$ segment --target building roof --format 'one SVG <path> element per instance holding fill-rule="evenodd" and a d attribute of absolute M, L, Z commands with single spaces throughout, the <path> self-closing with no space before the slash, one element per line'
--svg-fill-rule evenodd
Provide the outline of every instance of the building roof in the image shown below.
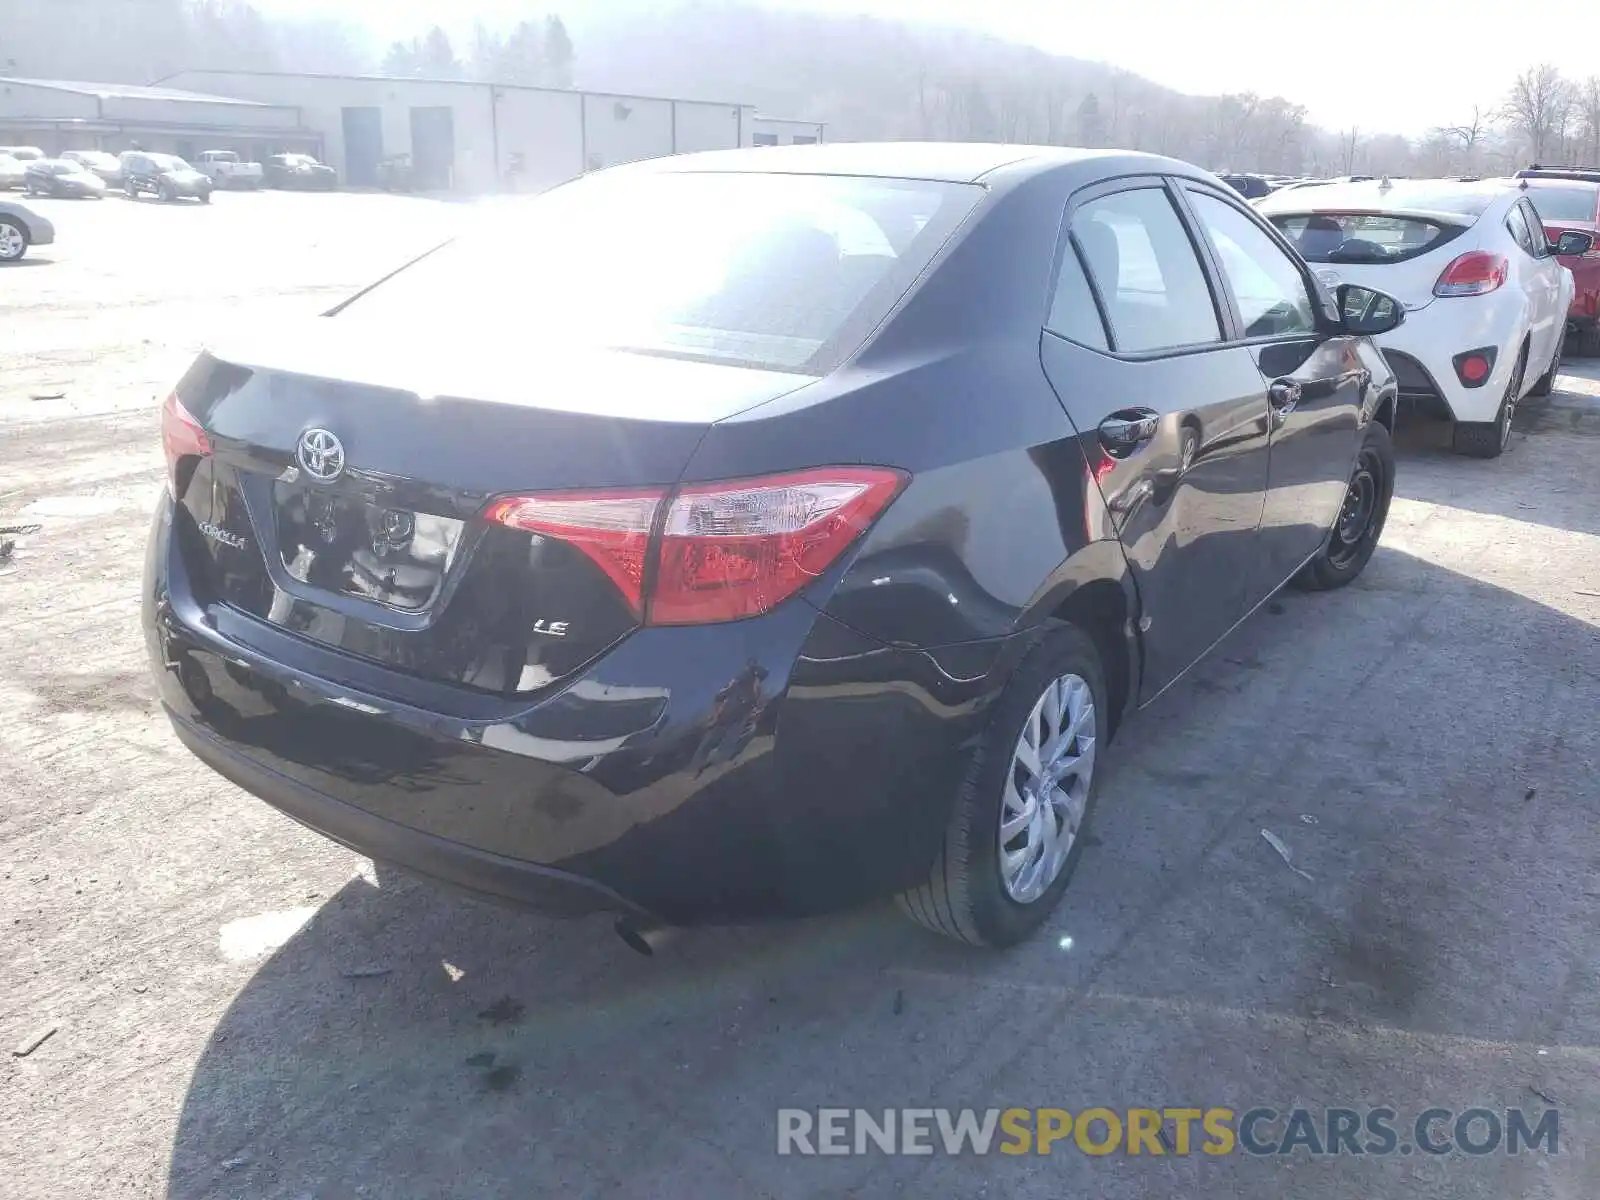
<path fill-rule="evenodd" d="M 155 86 L 149 86 L 11 77 L 0 77 L 0 85 L 11 84 L 45 89 L 105 99 L 121 99 L 218 104 L 257 108 L 282 107 L 257 102 Z"/>
<path fill-rule="evenodd" d="M 349 74 L 338 73 L 185 68 L 155 82 L 196 77 L 317 80 L 395 85 L 414 84 L 458 86 L 468 88 L 493 88 L 502 91 L 524 91 L 554 93 L 603 99 L 655 101 L 745 109 L 754 108 L 753 104 L 702 97 L 673 97 L 622 92 L 595 88 L 572 88 L 447 77 L 376 74 L 369 73 Z"/>

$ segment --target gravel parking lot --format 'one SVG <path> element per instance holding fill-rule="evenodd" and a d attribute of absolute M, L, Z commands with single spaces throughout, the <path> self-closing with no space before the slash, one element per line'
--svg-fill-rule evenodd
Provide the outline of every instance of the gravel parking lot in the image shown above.
<path fill-rule="evenodd" d="M 1507 457 L 1486 463 L 1448 456 L 1437 427 L 1403 432 L 1398 495 L 1382 545 L 1364 576 L 1345 593 L 1281 596 L 1120 737 L 1104 781 L 1096 840 L 1047 935 L 1003 957 L 964 951 L 919 931 L 888 908 L 774 928 L 693 931 L 652 961 L 632 955 L 601 920 L 563 923 L 503 912 L 389 876 L 227 785 L 180 750 L 155 706 L 136 625 L 144 530 L 162 478 L 156 406 L 199 342 L 226 325 L 318 310 L 474 216 L 474 208 L 404 196 L 221 194 L 212 206 L 42 201 L 60 240 L 0 275 L 0 516 L 42 524 L 0 571 L 0 915 L 0 1191 L 9 1196 L 931 1196 L 1592 1197 L 1600 1194 L 1600 822 L 1600 362 L 1570 361 L 1553 397 L 1524 403 Z M 1089 1156 L 1062 1142 L 1050 1156 L 778 1158 L 775 1113 L 782 1107 L 1296 1107 L 1396 1108 L 1400 1127 L 1425 1108 L 1559 1109 L 1559 1154 Z M 1266 829 L 1293 853 L 1292 869 L 1261 835 Z"/>

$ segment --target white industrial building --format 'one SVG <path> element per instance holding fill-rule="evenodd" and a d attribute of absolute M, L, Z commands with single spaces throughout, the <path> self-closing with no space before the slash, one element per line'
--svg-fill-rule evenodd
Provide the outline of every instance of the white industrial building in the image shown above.
<path fill-rule="evenodd" d="M 822 141 L 822 124 L 760 117 L 751 105 L 450 80 L 228 71 L 192 70 L 177 73 L 148 88 L 0 78 L 0 144 L 35 144 L 53 155 L 68 149 L 128 150 L 132 145 L 191 157 L 205 149 L 232 149 L 256 160 L 280 151 L 309 151 L 335 167 L 348 187 L 377 186 L 380 163 L 408 155 L 418 189 L 478 193 L 507 190 L 536 191 L 604 166 L 690 151 Z"/>

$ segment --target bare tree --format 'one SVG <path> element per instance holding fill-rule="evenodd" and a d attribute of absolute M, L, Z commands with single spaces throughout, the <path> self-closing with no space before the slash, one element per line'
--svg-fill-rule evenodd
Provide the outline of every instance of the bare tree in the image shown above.
<path fill-rule="evenodd" d="M 1488 131 L 1488 115 L 1480 105 L 1474 105 L 1471 122 L 1446 128 L 1440 132 L 1458 143 L 1461 151 L 1461 165 L 1464 172 L 1471 172 L 1476 164 L 1479 148 Z"/>
<path fill-rule="evenodd" d="M 1600 77 L 1591 75 L 1574 87 L 1574 105 L 1584 152 L 1584 162 L 1591 164 L 1600 163 Z"/>
<path fill-rule="evenodd" d="M 1502 115 L 1515 132 L 1522 136 L 1536 161 L 1544 157 L 1547 148 L 1564 133 L 1572 100 L 1572 88 L 1553 65 L 1546 63 L 1523 71 L 1516 79 L 1503 105 Z"/>

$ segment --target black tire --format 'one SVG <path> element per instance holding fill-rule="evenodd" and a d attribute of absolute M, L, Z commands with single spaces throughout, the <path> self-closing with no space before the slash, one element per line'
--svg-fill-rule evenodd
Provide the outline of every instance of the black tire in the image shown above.
<path fill-rule="evenodd" d="M 177 198 L 175 190 L 169 184 L 161 184 L 158 190 L 158 195 L 160 200 L 165 203 L 175 202 Z"/>
<path fill-rule="evenodd" d="M 1575 341 L 1574 351 L 1578 357 L 1600 357 L 1600 325 L 1587 325 L 1579 328 L 1574 335 Z"/>
<path fill-rule="evenodd" d="M 1466 456 L 1488 459 L 1497 458 L 1503 453 L 1508 443 L 1516 405 L 1521 397 L 1521 390 L 1526 364 L 1526 349 L 1520 353 L 1497 411 L 1496 420 L 1489 422 L 1455 422 L 1452 444 L 1455 452 Z"/>
<path fill-rule="evenodd" d="M 1536 382 L 1530 390 L 1529 395 L 1542 397 L 1547 396 L 1552 392 L 1555 380 L 1561 366 L 1565 336 L 1557 338 L 1555 349 L 1547 370 Z"/>
<path fill-rule="evenodd" d="M 207 190 L 200 193 L 199 198 L 202 204 L 208 205 L 211 203 L 212 195 L 211 191 Z"/>
<path fill-rule="evenodd" d="M 1098 793 L 1099 758 L 1106 744 L 1109 714 L 1103 668 L 1091 637 L 1072 625 L 1058 625 L 1023 660 L 990 713 L 989 724 L 977 746 L 970 751 L 943 844 L 925 883 L 900 894 L 897 903 L 909 917 L 933 931 L 972 945 L 1001 948 L 1018 944 L 1037 930 L 1057 906 L 1070 881 L 1083 850 Z M 1076 674 L 1089 684 L 1094 706 L 1097 761 L 1076 835 L 1057 878 L 1035 899 L 1025 905 L 1011 898 L 1002 882 L 999 862 L 1002 797 L 1023 726 L 1048 686 L 1066 674 Z"/>
<path fill-rule="evenodd" d="M 139 191 L 133 182 L 129 181 L 124 184 L 124 192 L 127 199 L 137 201 L 139 198 Z"/>
<path fill-rule="evenodd" d="M 1376 420 L 1368 424 L 1338 520 L 1321 552 L 1297 573 L 1292 583 L 1304 591 L 1329 590 L 1345 586 L 1359 576 L 1370 559 L 1381 536 L 1394 491 L 1395 469 L 1391 438 L 1388 429 Z"/>

